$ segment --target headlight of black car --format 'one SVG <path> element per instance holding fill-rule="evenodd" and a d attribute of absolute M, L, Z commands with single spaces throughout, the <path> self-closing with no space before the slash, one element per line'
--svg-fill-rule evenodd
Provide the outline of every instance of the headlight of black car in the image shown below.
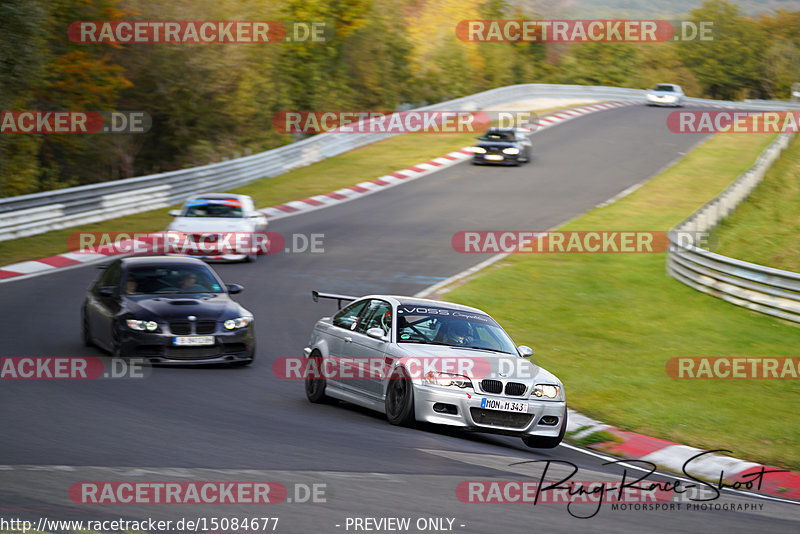
<path fill-rule="evenodd" d="M 133 330 L 139 331 L 143 331 L 154 332 L 158 329 L 158 325 L 155 321 L 149 320 L 151 321 L 132 319 L 127 319 L 126 323 L 129 328 Z"/>
<path fill-rule="evenodd" d="M 251 323 L 253 318 L 248 316 L 243 316 L 224 321 L 223 325 L 226 330 L 231 330 L 248 327 L 247 326 Z"/>

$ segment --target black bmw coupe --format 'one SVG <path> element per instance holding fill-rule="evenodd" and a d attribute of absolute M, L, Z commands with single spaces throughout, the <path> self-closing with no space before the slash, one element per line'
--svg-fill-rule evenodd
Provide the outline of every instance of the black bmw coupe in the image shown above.
<path fill-rule="evenodd" d="M 479 142 L 472 148 L 473 154 L 473 164 L 490 164 L 517 165 L 530 161 L 531 155 L 531 142 L 523 132 L 514 128 L 491 128 L 483 135 L 477 138 Z"/>
<path fill-rule="evenodd" d="M 226 363 L 244 365 L 251 363 L 255 356 L 253 314 L 231 299 L 230 295 L 240 292 L 243 288 L 235 284 L 224 284 L 216 273 L 203 261 L 195 258 L 167 256 L 140 256 L 116 259 L 103 269 L 96 281 L 90 286 L 82 307 L 82 330 L 84 343 L 88 346 L 95 345 L 110 352 L 115 357 L 134 357 L 158 364 L 197 364 Z"/>

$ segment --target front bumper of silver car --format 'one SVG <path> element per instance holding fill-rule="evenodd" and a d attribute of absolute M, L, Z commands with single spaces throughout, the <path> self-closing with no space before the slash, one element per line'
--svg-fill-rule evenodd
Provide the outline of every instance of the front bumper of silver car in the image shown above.
<path fill-rule="evenodd" d="M 501 395 L 488 395 L 475 392 L 471 389 L 462 390 L 414 383 L 415 407 L 416 421 L 460 427 L 469 430 L 518 436 L 532 436 L 557 437 L 565 420 L 566 408 L 566 401 L 534 399 Z M 527 412 L 519 412 L 482 408 L 483 399 L 492 399 L 527 405 Z"/>

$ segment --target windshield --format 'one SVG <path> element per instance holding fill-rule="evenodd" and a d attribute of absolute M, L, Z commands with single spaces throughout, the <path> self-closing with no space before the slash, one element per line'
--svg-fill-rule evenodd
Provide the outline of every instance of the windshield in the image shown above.
<path fill-rule="evenodd" d="M 658 84 L 652 88 L 653 91 L 670 92 L 674 92 L 674 87 L 671 85 Z"/>
<path fill-rule="evenodd" d="M 187 202 L 182 217 L 204 217 L 227 218 L 243 218 L 243 211 L 241 203 L 238 199 L 233 198 L 227 199 L 228 198 L 213 199 L 198 198 Z"/>
<path fill-rule="evenodd" d="M 218 281 L 208 268 L 202 265 L 189 265 L 185 266 L 146 266 L 129 268 L 124 287 L 125 294 L 134 295 L 168 293 L 224 293 L 223 289 Z"/>
<path fill-rule="evenodd" d="M 397 343 L 429 344 L 488 350 L 512 354 L 517 354 L 516 348 L 513 342 L 497 323 L 488 315 L 448 308 L 399 305 L 397 311 Z"/>
<path fill-rule="evenodd" d="M 479 136 L 479 140 L 486 141 L 515 141 L 515 134 L 512 132 L 499 131 L 501 132 L 489 132 L 480 137 Z"/>

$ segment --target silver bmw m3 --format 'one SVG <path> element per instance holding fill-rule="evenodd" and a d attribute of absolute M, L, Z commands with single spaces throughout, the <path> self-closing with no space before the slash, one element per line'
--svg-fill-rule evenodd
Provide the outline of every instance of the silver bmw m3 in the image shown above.
<path fill-rule="evenodd" d="M 412 425 L 415 421 L 454 426 L 468 430 L 519 436 L 531 448 L 554 448 L 562 441 L 568 424 L 564 386 L 557 377 L 528 359 L 534 352 L 528 347 L 516 346 L 499 324 L 487 314 L 477 309 L 453 303 L 399 296 L 379 295 L 356 297 L 314 291 L 312 295 L 316 302 L 321 298 L 338 300 L 340 310 L 335 315 L 318 320 L 304 349 L 306 396 L 313 404 L 338 399 L 381 412 L 395 425 Z"/>

